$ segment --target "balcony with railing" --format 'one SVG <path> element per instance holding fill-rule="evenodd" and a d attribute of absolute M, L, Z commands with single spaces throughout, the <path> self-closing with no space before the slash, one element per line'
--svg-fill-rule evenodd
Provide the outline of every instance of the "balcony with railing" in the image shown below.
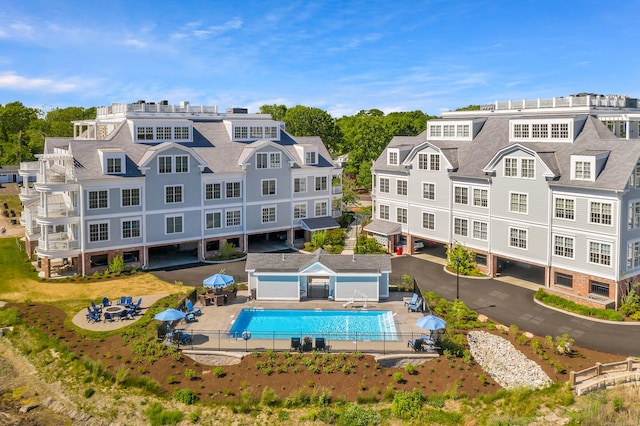
<path fill-rule="evenodd" d="M 32 187 L 26 186 L 22 186 L 20 189 L 19 197 L 22 203 L 23 202 L 28 201 L 36 198 L 39 196 L 39 192 L 37 191 Z"/>
<path fill-rule="evenodd" d="M 218 115 L 218 106 L 191 105 L 187 102 L 183 102 L 179 105 L 172 105 L 162 102 L 157 103 L 153 102 L 139 102 L 137 103 L 114 103 L 110 106 L 102 107 L 97 108 L 97 118 L 107 118 L 116 116 L 125 117 L 129 115 L 142 114 L 203 114 Z"/>
<path fill-rule="evenodd" d="M 38 246 L 37 250 L 40 255 L 47 255 L 56 252 L 56 253 L 78 249 L 79 245 L 77 240 L 71 236 L 68 232 L 61 232 L 59 233 L 51 233 L 46 236 L 46 238 L 43 236 L 38 239 Z"/>
<path fill-rule="evenodd" d="M 53 219 L 60 218 L 78 217 L 79 215 L 78 208 L 76 207 L 69 206 L 65 203 L 59 202 L 61 203 L 48 203 L 47 208 L 39 206 L 37 212 L 39 218 Z"/>
<path fill-rule="evenodd" d="M 19 168 L 19 174 L 24 177 L 29 176 L 35 176 L 40 170 L 40 165 L 39 161 L 33 161 L 29 162 L 21 162 Z"/>

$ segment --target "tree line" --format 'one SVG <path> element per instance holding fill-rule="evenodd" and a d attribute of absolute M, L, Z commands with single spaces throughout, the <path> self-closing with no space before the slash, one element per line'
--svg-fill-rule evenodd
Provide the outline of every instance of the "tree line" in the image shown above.
<path fill-rule="evenodd" d="M 415 136 L 425 131 L 427 119 L 434 118 L 420 111 L 385 113 L 379 109 L 362 110 L 354 115 L 335 118 L 322 109 L 299 105 L 289 108 L 284 105 L 261 105 L 259 112 L 271 114 L 273 119 L 285 123 L 287 132 L 294 136 L 320 136 L 333 157 L 349 154 L 344 173 L 354 186 L 371 188 L 371 164 L 381 153 L 394 136 Z M 96 119 L 96 107 L 87 108 L 79 107 L 56 108 L 48 111 L 27 107 L 20 102 L 11 102 L 0 106 L 0 165 L 16 165 L 23 161 L 31 161 L 35 159 L 35 155 L 43 152 L 45 137 L 73 137 L 73 121 Z"/>

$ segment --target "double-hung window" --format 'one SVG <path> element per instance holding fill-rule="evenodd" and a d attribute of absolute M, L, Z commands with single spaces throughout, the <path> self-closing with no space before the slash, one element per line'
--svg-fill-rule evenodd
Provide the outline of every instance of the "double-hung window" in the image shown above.
<path fill-rule="evenodd" d="M 97 209 L 108 208 L 108 190 L 97 190 L 95 191 L 89 191 L 89 209 Z"/>
<path fill-rule="evenodd" d="M 267 180 L 262 180 L 262 196 L 276 195 L 276 180 L 274 179 L 269 179 Z"/>
<path fill-rule="evenodd" d="M 97 223 L 89 224 L 89 241 L 92 242 L 104 241 L 108 241 L 109 237 L 109 225 L 107 221 L 103 223 Z"/>
<path fill-rule="evenodd" d="M 302 177 L 304 178 L 294 178 L 294 191 L 295 193 L 299 193 L 306 192 L 307 177 Z"/>
<path fill-rule="evenodd" d="M 528 243 L 528 232 L 526 229 L 516 228 L 509 228 L 509 246 L 514 248 L 527 249 Z"/>
<path fill-rule="evenodd" d="M 609 266 L 611 265 L 611 244 L 599 242 L 589 241 L 589 262 L 591 263 Z"/>
<path fill-rule="evenodd" d="M 574 220 L 575 216 L 575 202 L 573 199 L 559 198 L 555 198 L 555 218 L 562 219 Z"/>
<path fill-rule="evenodd" d="M 520 213 L 527 214 L 528 210 L 527 194 L 519 193 L 510 193 L 510 212 Z"/>
<path fill-rule="evenodd" d="M 276 207 L 274 206 L 271 206 L 267 207 L 263 207 L 262 210 L 262 223 L 271 223 L 276 222 Z"/>
<path fill-rule="evenodd" d="M 268 153 L 257 153 L 256 156 L 256 168 L 259 169 L 264 169 L 268 168 Z"/>
<path fill-rule="evenodd" d="M 158 173 L 161 174 L 166 174 L 173 173 L 173 157 L 171 156 L 159 156 L 158 159 Z"/>
<path fill-rule="evenodd" d="M 640 268 L 640 241 L 636 241 L 628 244 L 627 263 L 627 270 L 630 270 Z"/>
<path fill-rule="evenodd" d="M 227 210 L 226 213 L 226 226 L 228 227 L 239 226 L 241 225 L 241 211 L 238 209 L 234 209 L 232 210 Z"/>
<path fill-rule="evenodd" d="M 396 181 L 397 191 L 397 195 L 407 196 L 407 187 L 408 183 L 407 180 L 403 180 L 399 179 Z"/>
<path fill-rule="evenodd" d="M 483 240 L 487 241 L 488 230 L 488 226 L 487 222 L 473 221 L 473 238 L 476 239 Z"/>
<path fill-rule="evenodd" d="M 189 157 L 186 155 L 180 155 L 175 157 L 175 173 L 188 173 L 189 171 Z"/>
<path fill-rule="evenodd" d="M 435 230 L 435 213 L 423 212 L 422 215 L 422 228 L 430 230 Z"/>
<path fill-rule="evenodd" d="M 389 190 L 390 184 L 390 179 L 388 178 L 384 178 L 380 177 L 379 180 L 379 189 L 381 193 L 388 193 L 391 191 Z"/>
<path fill-rule="evenodd" d="M 122 221 L 122 238 L 124 239 L 131 238 L 140 237 L 140 220 L 136 219 L 132 220 L 126 220 Z"/>
<path fill-rule="evenodd" d="M 468 189 L 467 187 L 455 186 L 454 189 L 454 203 L 459 204 L 464 204 L 464 205 L 468 204 Z"/>
<path fill-rule="evenodd" d="M 590 202 L 590 222 L 593 223 L 608 225 L 611 225 L 612 221 L 612 204 L 603 202 Z"/>
<path fill-rule="evenodd" d="M 487 207 L 488 205 L 488 190 L 486 189 L 482 189 L 474 188 L 473 191 L 473 205 L 479 207 Z"/>
<path fill-rule="evenodd" d="M 431 200 L 435 200 L 435 185 L 436 184 L 423 182 L 423 199 Z"/>
<path fill-rule="evenodd" d="M 273 153 L 269 153 L 269 157 L 270 161 L 269 164 L 269 168 L 281 168 L 281 153 L 277 152 Z"/>
<path fill-rule="evenodd" d="M 390 218 L 390 207 L 387 205 L 379 205 L 379 218 L 383 220 L 389 220 Z"/>
<path fill-rule="evenodd" d="M 640 228 L 640 201 L 629 202 L 628 215 L 628 230 Z"/>
<path fill-rule="evenodd" d="M 429 154 L 421 153 L 419 154 L 418 155 L 418 169 L 421 170 L 428 170 L 429 168 Z"/>
<path fill-rule="evenodd" d="M 458 218 L 454 218 L 454 234 L 457 235 L 464 236 L 468 236 L 468 220 L 466 219 Z"/>
<path fill-rule="evenodd" d="M 172 203 L 179 203 L 183 202 L 183 189 L 182 185 L 177 185 L 173 186 L 165 186 L 165 203 L 169 204 Z"/>
<path fill-rule="evenodd" d="M 557 235 L 554 238 L 554 254 L 557 256 L 569 258 L 574 259 L 574 244 L 575 238 Z"/>
<path fill-rule="evenodd" d="M 183 232 L 183 218 L 180 214 L 180 216 L 167 216 L 165 220 L 166 226 L 166 234 L 174 234 Z"/>
<path fill-rule="evenodd" d="M 521 165 L 520 170 L 521 168 L 521 177 L 524 178 L 535 178 L 535 163 L 534 159 L 532 159 L 522 158 L 521 160 L 520 158 Z"/>
<path fill-rule="evenodd" d="M 241 196 L 240 185 L 241 187 L 241 182 L 237 181 L 235 182 L 226 182 L 226 186 L 225 197 L 228 198 L 240 198 Z"/>
<path fill-rule="evenodd" d="M 107 158 L 107 173 L 122 173 L 122 163 L 121 158 Z"/>
<path fill-rule="evenodd" d="M 407 209 L 405 208 L 398 207 L 396 213 L 397 218 L 397 222 L 400 223 L 406 224 L 408 220 Z"/>
<path fill-rule="evenodd" d="M 221 228 L 222 226 L 221 219 L 222 221 L 222 213 L 219 211 L 216 211 L 212 212 L 207 212 L 205 216 L 205 228 L 208 229 L 212 229 Z"/>
<path fill-rule="evenodd" d="M 221 183 L 208 183 L 210 184 L 205 184 L 205 199 L 208 200 L 217 199 L 221 199 Z"/>
<path fill-rule="evenodd" d="M 301 203 L 299 204 L 294 204 L 293 209 L 294 207 L 294 219 L 303 219 L 307 217 L 307 204 L 305 203 Z"/>
<path fill-rule="evenodd" d="M 504 176 L 507 177 L 517 177 L 518 175 L 518 159 L 516 158 L 508 158 L 508 157 L 504 159 Z"/>
<path fill-rule="evenodd" d="M 326 191 L 327 189 L 327 177 L 325 176 L 318 176 L 320 177 L 315 177 L 315 190 L 318 191 Z"/>
<path fill-rule="evenodd" d="M 323 217 L 327 215 L 327 202 L 316 202 L 314 208 L 315 206 L 315 217 Z"/>
<path fill-rule="evenodd" d="M 123 207 L 130 206 L 140 206 L 140 188 L 126 188 L 121 190 L 122 205 Z"/>

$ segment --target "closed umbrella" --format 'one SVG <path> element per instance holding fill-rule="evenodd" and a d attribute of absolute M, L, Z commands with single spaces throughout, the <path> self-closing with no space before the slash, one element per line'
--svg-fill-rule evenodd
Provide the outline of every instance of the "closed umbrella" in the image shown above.
<path fill-rule="evenodd" d="M 233 277 L 228 275 L 218 273 L 211 276 L 202 281 L 205 287 L 212 287 L 214 288 L 225 287 L 234 283 Z"/>
<path fill-rule="evenodd" d="M 185 317 L 187 313 L 171 308 L 166 309 L 166 310 L 159 313 L 155 315 L 154 319 L 162 321 L 173 321 L 181 319 Z"/>
<path fill-rule="evenodd" d="M 446 327 L 446 322 L 440 318 L 433 315 L 427 315 L 420 318 L 416 321 L 416 325 L 424 329 L 432 331 L 442 329 Z"/>

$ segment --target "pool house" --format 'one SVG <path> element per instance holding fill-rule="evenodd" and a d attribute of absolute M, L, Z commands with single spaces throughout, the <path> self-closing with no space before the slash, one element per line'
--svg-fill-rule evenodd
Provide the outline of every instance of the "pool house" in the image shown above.
<path fill-rule="evenodd" d="M 351 255 L 329 254 L 320 249 L 311 254 L 303 253 L 248 253 L 246 265 L 250 295 L 255 299 L 262 301 L 299 301 L 309 299 L 319 299 L 332 300 L 346 304 L 376 302 L 389 297 L 389 276 L 391 272 L 391 263 L 389 255 Z"/>

